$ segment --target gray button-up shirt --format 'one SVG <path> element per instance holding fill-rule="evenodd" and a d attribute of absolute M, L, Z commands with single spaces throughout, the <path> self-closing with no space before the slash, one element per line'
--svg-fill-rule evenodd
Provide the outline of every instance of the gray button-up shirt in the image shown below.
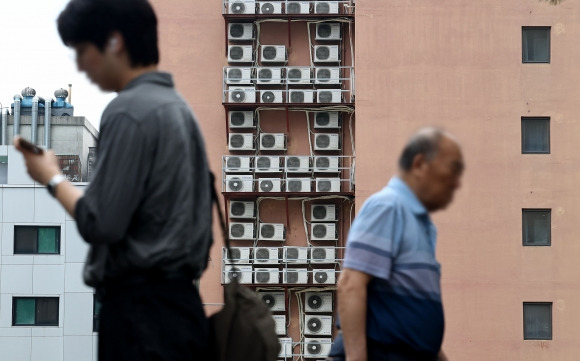
<path fill-rule="evenodd" d="M 128 273 L 149 270 L 168 272 L 184 270 L 193 278 L 198 278 L 206 267 L 211 238 L 211 202 L 208 166 L 202 137 L 195 118 L 190 109 L 174 88 L 171 75 L 159 71 L 142 75 L 130 82 L 107 107 L 102 117 L 94 176 L 84 195 L 76 204 L 75 216 L 80 234 L 91 245 L 84 272 L 85 283 L 95 287 Z"/>

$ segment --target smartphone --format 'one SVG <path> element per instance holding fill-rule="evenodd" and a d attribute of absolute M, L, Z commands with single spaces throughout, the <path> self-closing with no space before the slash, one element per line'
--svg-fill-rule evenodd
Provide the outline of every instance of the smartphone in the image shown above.
<path fill-rule="evenodd" d="M 27 140 L 21 137 L 20 136 L 19 141 L 20 147 L 29 152 L 40 155 L 44 153 L 44 150 L 38 146 L 33 144 Z"/>

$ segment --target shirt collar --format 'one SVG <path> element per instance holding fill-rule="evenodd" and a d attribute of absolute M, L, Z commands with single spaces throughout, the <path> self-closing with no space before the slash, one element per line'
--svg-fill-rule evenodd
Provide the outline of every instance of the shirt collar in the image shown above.
<path fill-rule="evenodd" d="M 428 217 L 428 212 L 424 205 L 421 203 L 415 194 L 405 182 L 398 176 L 392 177 L 387 186 L 387 187 L 395 190 L 407 200 L 411 210 L 414 214 L 419 215 L 427 215 Z"/>
<path fill-rule="evenodd" d="M 172 77 L 170 73 L 155 71 L 145 73 L 131 80 L 126 86 L 123 90 L 127 90 L 135 87 L 141 84 L 148 83 L 154 83 L 163 86 L 173 87 L 174 85 Z"/>

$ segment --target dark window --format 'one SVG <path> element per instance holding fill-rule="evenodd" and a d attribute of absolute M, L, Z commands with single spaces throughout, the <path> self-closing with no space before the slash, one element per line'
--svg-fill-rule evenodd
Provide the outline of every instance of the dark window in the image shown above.
<path fill-rule="evenodd" d="M 60 227 L 48 226 L 14 226 L 14 254 L 60 254 Z"/>
<path fill-rule="evenodd" d="M 522 211 L 523 245 L 526 246 L 551 246 L 551 210 L 541 209 L 525 209 Z"/>
<path fill-rule="evenodd" d="M 550 117 L 522 117 L 522 154 L 528 154 L 532 153 L 546 154 L 550 153 Z"/>
<path fill-rule="evenodd" d="M 13 326 L 58 326 L 59 301 L 59 297 L 13 297 Z"/>
<path fill-rule="evenodd" d="M 0 156 L 0 184 L 7 184 L 8 162 L 8 157 L 6 156 Z"/>
<path fill-rule="evenodd" d="M 550 63 L 550 27 L 522 27 L 522 51 L 523 57 L 522 59 L 523 63 Z"/>
<path fill-rule="evenodd" d="M 99 316 L 101 305 L 99 301 L 97 300 L 95 295 L 94 294 L 93 301 L 93 332 L 98 332 L 99 322 Z"/>
<path fill-rule="evenodd" d="M 552 340 L 552 302 L 524 302 L 523 305 L 524 331 L 524 340 Z"/>

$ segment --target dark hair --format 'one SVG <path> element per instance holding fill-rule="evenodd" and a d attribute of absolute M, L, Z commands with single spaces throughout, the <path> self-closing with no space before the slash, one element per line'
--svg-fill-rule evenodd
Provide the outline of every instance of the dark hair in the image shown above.
<path fill-rule="evenodd" d="M 426 159 L 431 160 L 436 156 L 439 149 L 439 144 L 445 133 L 442 129 L 434 128 L 423 128 L 414 134 L 409 140 L 403 150 L 399 160 L 399 168 L 404 171 L 408 171 L 412 168 L 413 161 L 416 155 L 421 154 L 425 155 Z"/>
<path fill-rule="evenodd" d="M 157 20 L 154 10 L 147 0 L 71 0 L 59 16 L 57 22 L 59 34 L 65 45 L 69 46 L 85 42 L 92 43 L 102 52 L 113 32 L 118 31 L 122 36 L 129 55 L 132 67 L 154 65 L 158 64 L 159 58 L 157 31 Z"/>

